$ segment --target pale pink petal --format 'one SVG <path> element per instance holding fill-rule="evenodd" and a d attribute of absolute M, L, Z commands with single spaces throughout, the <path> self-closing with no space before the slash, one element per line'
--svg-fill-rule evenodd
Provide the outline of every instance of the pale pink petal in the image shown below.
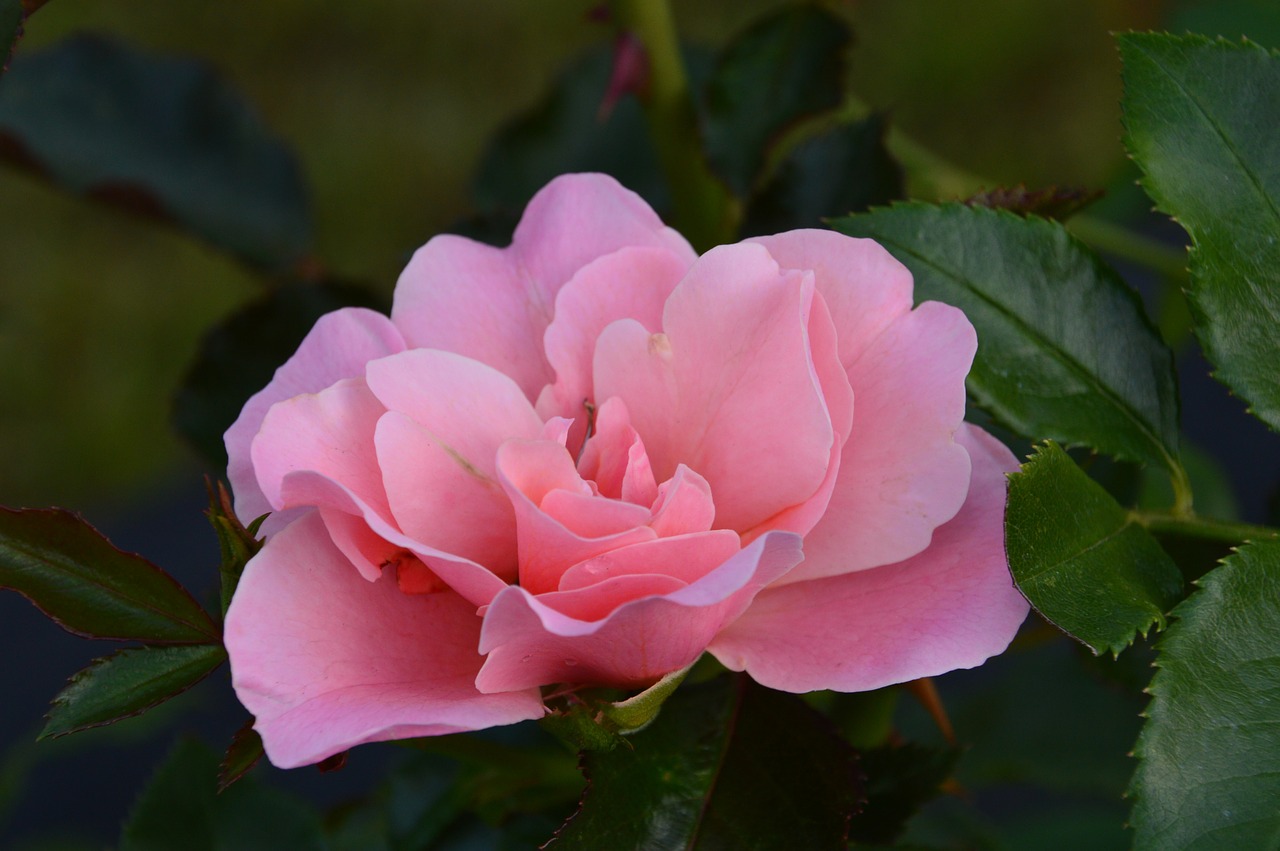
<path fill-rule="evenodd" d="M 649 507 L 657 497 L 658 488 L 643 442 L 631 424 L 629 414 L 624 403 L 616 397 L 604 401 L 599 407 L 596 415 L 594 432 L 584 447 L 577 466 L 582 478 L 594 481 L 598 490 L 602 495 Z"/>
<path fill-rule="evenodd" d="M 310 470 L 343 484 L 386 516 L 386 499 L 373 441 L 377 421 L 387 411 L 360 378 L 342 379 L 317 393 L 299 395 L 277 403 L 267 413 L 249 451 L 258 482 L 270 505 L 276 510 L 298 507 L 298 503 L 285 503 L 279 490 L 284 477 L 293 471 Z"/>
<path fill-rule="evenodd" d="M 717 513 L 709 485 L 701 475 L 682 464 L 677 469 L 674 475 L 660 487 L 658 497 L 653 506 L 653 517 L 649 525 L 661 537 L 665 537 L 705 531 L 711 528 Z"/>
<path fill-rule="evenodd" d="M 885 249 L 873 240 L 852 238 L 829 230 L 803 229 L 748 240 L 764 245 L 783 269 L 813 270 L 817 288 L 826 301 L 838 332 L 840 359 L 845 368 L 850 367 L 883 330 L 910 310 L 912 305 L 913 282 L 910 272 Z"/>
<path fill-rule="evenodd" d="M 438 440 L 435 435 L 404 414 L 394 411 L 386 413 L 377 424 L 375 440 L 391 515 L 405 535 L 437 549 L 458 555 L 487 567 L 504 580 L 514 582 L 518 565 L 515 519 L 510 501 L 496 478 L 486 475 Z"/>
<path fill-rule="evenodd" d="M 1028 604 L 1013 585 L 1005 558 L 1003 527 L 1007 472 L 1019 467 L 1011 453 L 995 439 L 975 427 L 965 426 L 955 436 L 973 458 L 973 482 L 961 513 L 937 530 L 927 550 L 904 562 L 855 573 L 770 588 L 760 594 L 748 610 L 713 641 L 709 650 L 731 670 L 746 670 L 758 683 L 792 693 L 815 690 L 862 691 L 978 665 L 1005 649 L 1027 614 Z"/>
<path fill-rule="evenodd" d="M 584 437 L 586 418 L 583 403 L 604 401 L 593 398 L 592 365 L 597 339 L 604 328 L 616 320 L 628 318 L 638 321 L 652 332 L 660 331 L 664 303 L 689 266 L 692 258 L 660 248 L 645 247 L 623 249 L 597 259 L 580 269 L 556 296 L 554 317 L 544 336 L 547 357 L 556 375 L 555 382 L 544 390 L 538 401 L 538 410 L 543 416 L 560 415 L 577 418 L 577 429 L 571 433 L 570 448 L 575 451 Z"/>
<path fill-rule="evenodd" d="M 539 506 L 546 515 L 557 521 L 574 534 L 587 538 L 598 538 L 625 532 L 633 528 L 646 525 L 651 517 L 647 507 L 605 497 L 564 490 L 554 490 L 547 493 Z"/>
<path fill-rule="evenodd" d="M 362 376 L 367 361 L 404 350 L 405 345 L 400 333 L 385 315 L 361 308 L 344 308 L 321 317 L 288 361 L 277 369 L 271 382 L 247 401 L 238 418 L 226 432 L 224 440 L 228 455 L 228 478 L 235 496 L 236 513 L 246 523 L 271 510 L 271 506 L 259 487 L 250 453 L 250 447 L 268 411 L 275 403 L 301 394 L 318 392 L 342 379 Z"/>
<path fill-rule="evenodd" d="M 741 244 L 716 248 L 699 259 L 666 302 L 662 334 L 651 334 L 638 323 L 624 319 L 607 327 L 599 339 L 594 362 L 596 398 L 621 397 L 627 405 L 633 424 L 644 441 L 657 479 L 665 479 L 683 462 L 706 478 L 716 499 L 716 527 L 746 531 L 780 511 L 812 497 L 824 479 L 836 435 L 811 358 L 808 324 L 814 294 L 811 276 L 781 271 L 762 245 Z"/>
<path fill-rule="evenodd" d="M 475 685 L 484 692 L 504 692 L 559 682 L 630 687 L 649 685 L 664 674 L 690 665 L 725 624 L 737 618 L 759 591 L 801 561 L 801 538 L 790 533 L 773 532 L 763 536 L 694 583 L 662 596 L 642 597 L 622 605 L 602 620 L 590 621 L 573 618 L 545 604 L 522 587 L 511 586 L 496 597 L 485 615 L 480 650 L 488 656 Z"/>
<path fill-rule="evenodd" d="M 741 549 L 739 535 L 729 530 L 715 530 L 659 539 L 609 551 L 572 567 L 561 577 L 560 586 L 561 591 L 569 591 L 595 584 L 615 577 L 642 574 L 659 574 L 676 578 L 687 584 L 696 581 L 726 561 Z"/>
<path fill-rule="evenodd" d="M 902 561 L 927 547 L 934 529 L 956 515 L 968 490 L 971 460 L 952 436 L 963 420 L 965 404 L 964 381 L 977 345 L 973 328 L 959 309 L 929 301 L 892 324 L 857 361 L 849 373 L 857 405 L 851 434 L 843 448 L 839 475 L 824 516 L 805 537 L 805 563 L 786 577 L 787 582 L 830 576 Z"/>
<path fill-rule="evenodd" d="M 434 548 L 406 536 L 370 506 L 342 485 L 315 473 L 303 471 L 289 474 L 281 485 L 284 498 L 302 504 L 317 506 L 335 543 L 368 578 L 377 578 L 376 571 L 399 550 L 408 551 L 423 561 L 441 580 L 476 606 L 485 606 L 508 584 L 487 568 L 461 556 Z M 378 537 L 390 546 L 378 547 Z"/>
<path fill-rule="evenodd" d="M 645 525 L 600 536 L 586 536 L 576 533 L 541 509 L 540 505 L 553 490 L 575 491 L 584 496 L 592 496 L 589 486 L 581 480 L 564 446 L 547 441 L 510 440 L 498 452 L 499 477 L 515 509 L 520 563 L 520 584 L 534 594 L 557 590 L 561 575 L 572 565 L 617 547 L 654 539 L 657 535 Z M 635 511 L 637 506 L 599 499 L 599 510 L 605 512 L 618 505 Z"/>
<path fill-rule="evenodd" d="M 539 603 L 568 617 L 585 621 L 602 620 L 622 605 L 644 597 L 663 596 L 685 588 L 688 583 L 676 577 L 650 573 L 613 576 L 595 584 L 543 594 L 537 597 Z"/>
<path fill-rule="evenodd" d="M 397 283 L 392 317 L 410 346 L 448 350 L 479 360 L 512 377 L 530 399 L 555 378 L 543 352 L 543 335 L 553 316 L 556 293 L 578 270 L 595 259 L 628 246 L 655 246 L 692 258 L 692 251 L 680 236 L 664 226 L 642 199 L 605 175 L 565 175 L 552 181 L 529 202 L 509 249 L 497 249 L 455 236 L 438 236 L 417 251 Z"/>
<path fill-rule="evenodd" d="M 313 763 L 364 742 L 475 730 L 541 717 L 544 708 L 536 688 L 482 695 L 473 684 L 483 661 L 477 650 L 481 622 L 472 604 L 452 593 L 411 596 L 400 593 L 392 576 L 373 583 L 363 580 L 331 543 L 318 517 L 313 514 L 294 523 L 273 538 L 247 566 L 227 616 L 224 638 L 231 661 L 233 685 L 241 702 L 255 715 L 255 726 L 274 765 L 286 768 Z"/>

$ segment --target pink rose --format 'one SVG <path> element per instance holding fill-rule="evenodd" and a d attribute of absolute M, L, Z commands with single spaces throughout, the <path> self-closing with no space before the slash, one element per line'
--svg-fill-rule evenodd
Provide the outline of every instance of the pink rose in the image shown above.
<path fill-rule="evenodd" d="M 282 768 L 312 763 L 363 742 L 473 730 L 542 716 L 541 686 L 554 684 L 642 687 L 708 653 L 766 686 L 789 691 L 862 691 L 978 664 L 1006 647 L 1028 610 L 1007 572 L 1003 543 L 1004 473 L 1017 467 L 1008 449 L 962 419 L 976 334 L 960 310 L 930 301 L 912 309 L 911 275 L 879 245 L 825 231 L 796 231 L 714 249 L 699 257 L 636 196 L 605 175 L 569 175 L 553 181 L 532 200 L 507 250 L 441 235 L 420 248 L 398 282 L 391 318 L 360 308 L 327 314 L 225 434 L 237 512 L 246 521 L 270 511 L 265 548 L 248 564 L 227 616 L 225 636 L 238 697 L 254 715 L 271 761 Z"/>

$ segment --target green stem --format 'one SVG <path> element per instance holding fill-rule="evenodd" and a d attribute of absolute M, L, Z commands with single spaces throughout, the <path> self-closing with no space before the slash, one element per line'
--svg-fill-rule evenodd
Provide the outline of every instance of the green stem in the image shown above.
<path fill-rule="evenodd" d="M 1237 544 L 1255 540 L 1271 540 L 1280 539 L 1280 530 L 1268 527 L 1190 515 L 1181 515 L 1176 511 L 1134 510 L 1130 512 L 1131 518 L 1149 531 Z"/>
<path fill-rule="evenodd" d="M 1086 215 L 1078 215 L 1071 218 L 1066 224 L 1067 229 L 1080 239 L 1099 250 L 1153 269 L 1167 278 L 1173 283 L 1181 285 L 1187 281 L 1186 251 L 1182 248 L 1173 248 L 1161 242 L 1145 237 L 1112 222 Z"/>
<path fill-rule="evenodd" d="M 641 98 L 650 134 L 672 195 L 672 223 L 700 251 L 732 239 L 738 213 L 726 188 L 710 171 L 702 151 L 695 110 L 670 9 L 666 0 L 612 0 L 611 6 L 620 28 L 637 36 L 644 47 L 648 62 L 648 85 Z"/>

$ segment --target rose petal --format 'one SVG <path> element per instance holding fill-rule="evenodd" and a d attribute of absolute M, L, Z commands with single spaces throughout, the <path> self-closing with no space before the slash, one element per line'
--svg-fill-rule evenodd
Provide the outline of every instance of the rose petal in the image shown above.
<path fill-rule="evenodd" d="M 231 661 L 233 685 L 241 702 L 255 715 L 255 727 L 273 764 L 284 768 L 313 763 L 364 742 L 474 730 L 541 717 L 543 710 L 539 693 L 534 688 L 482 695 L 473 684 L 483 660 L 476 650 L 481 623 L 472 604 L 450 592 L 410 597 L 399 592 L 392 576 L 372 583 L 362 580 L 330 542 L 317 515 L 299 519 L 272 539 L 246 568 L 227 616 L 224 638 Z"/>
<path fill-rule="evenodd" d="M 849 373 L 857 405 L 851 434 L 841 451 L 840 472 L 824 516 L 805 537 L 806 562 L 784 580 L 791 582 L 830 576 L 901 561 L 927 548 L 934 529 L 952 518 L 963 503 L 969 486 L 970 459 L 952 436 L 963 420 L 965 401 L 964 381 L 976 347 L 976 335 L 959 309 L 929 301 L 887 328 L 856 362 Z"/>
<path fill-rule="evenodd" d="M 437 236 L 417 251 L 397 283 L 392 318 L 411 346 L 447 350 L 479 360 L 512 377 L 530 400 L 555 377 L 543 351 L 543 335 L 553 316 L 557 291 L 581 268 L 597 258 L 629 246 L 657 246 L 692 258 L 692 251 L 680 235 L 665 227 L 644 201 L 606 175 L 566 175 L 551 182 L 529 202 L 509 249 L 497 249 L 455 236 Z"/>
<path fill-rule="evenodd" d="M 973 476 L 968 498 L 957 517 L 938 529 L 928 549 L 905 562 L 838 576 L 770 588 L 760 594 L 746 613 L 717 636 L 708 649 L 729 669 L 744 670 L 764 686 L 796 693 L 815 690 L 863 691 L 977 665 L 1006 648 L 1027 614 L 1028 604 L 1013 585 L 1006 562 L 1003 538 L 1003 519 L 1006 489 L 1005 473 L 1019 467 L 1012 454 L 989 434 L 967 425 L 955 437 L 973 458 Z"/>
<path fill-rule="evenodd" d="M 610 551 L 575 565 L 565 572 L 560 581 L 560 591 L 570 591 L 599 583 L 616 577 L 643 574 L 658 574 L 679 579 L 684 584 L 695 582 L 726 561 L 741 549 L 739 535 L 729 530 L 717 530 L 657 539 Z M 544 594 L 541 600 L 553 606 Z"/>
<path fill-rule="evenodd" d="M 267 386 L 250 398 L 224 437 L 228 458 L 228 479 L 234 493 L 236 514 L 246 523 L 271 510 L 268 500 L 259 487 L 250 452 L 250 447 L 268 411 L 275 403 L 301 394 L 318 392 L 342 379 L 363 375 L 365 364 L 370 360 L 404 350 L 405 345 L 400 333 L 385 315 L 361 308 L 344 308 L 321 317 L 289 360 L 278 369 Z M 269 520 L 270 532 L 283 527 Z"/>
<path fill-rule="evenodd" d="M 741 244 L 713 249 L 697 261 L 665 304 L 662 334 L 652 335 L 638 323 L 627 319 L 608 326 L 599 338 L 594 365 L 596 398 L 620 397 L 628 406 L 634 427 L 643 439 L 657 479 L 663 480 L 683 462 L 706 478 L 716 499 L 716 527 L 745 531 L 787 507 L 812 497 L 825 477 L 835 433 L 811 359 L 808 324 L 814 293 L 812 279 L 797 273 L 782 273 L 763 246 Z"/>
<path fill-rule="evenodd" d="M 705 479 L 682 463 L 671 478 L 660 487 L 658 497 L 653 506 L 653 518 L 648 525 L 661 537 L 665 537 L 706 531 L 710 529 L 717 513 L 709 485 Z"/>
<path fill-rule="evenodd" d="M 577 467 L 582 477 L 593 481 L 602 495 L 645 506 L 651 506 L 657 497 L 658 488 L 648 456 L 641 439 L 630 423 L 630 416 L 623 401 L 615 397 L 604 401 L 599 407 L 596 416 L 594 433 L 584 446 Z"/>
<path fill-rule="evenodd" d="M 648 685 L 665 674 L 691 664 L 720 629 L 747 607 L 758 592 L 801 561 L 800 536 L 776 531 L 763 536 L 691 585 L 662 596 L 639 598 L 623 604 L 601 621 L 586 621 L 571 617 L 549 606 L 520 586 L 511 586 L 496 597 L 485 615 L 479 649 L 488 656 L 475 685 L 484 692 L 504 692 L 558 682 L 631 687 Z"/>

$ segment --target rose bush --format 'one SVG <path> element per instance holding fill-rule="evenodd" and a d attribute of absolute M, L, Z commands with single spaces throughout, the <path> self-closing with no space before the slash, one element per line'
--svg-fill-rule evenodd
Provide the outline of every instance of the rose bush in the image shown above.
<path fill-rule="evenodd" d="M 914 308 L 908 271 L 877 244 L 824 231 L 795 231 L 714 249 L 699 257 L 636 196 L 603 175 L 571 175 L 554 180 L 531 201 L 507 250 L 445 235 L 419 249 L 398 283 L 391 318 L 360 308 L 327 314 L 225 434 L 237 512 L 245 522 L 268 512 L 265 546 L 246 568 L 227 616 L 225 634 L 237 694 L 253 715 L 271 761 L 285 767 L 311 763 L 362 742 L 473 730 L 542 716 L 541 687 L 555 684 L 642 687 L 708 653 L 776 689 L 858 691 L 976 665 L 1005 648 L 1028 610 L 1007 574 L 1003 542 L 1004 473 L 1017 465 L 1003 445 L 964 421 L 964 381 L 976 347 L 975 333 L 959 309 L 928 301 Z"/>

